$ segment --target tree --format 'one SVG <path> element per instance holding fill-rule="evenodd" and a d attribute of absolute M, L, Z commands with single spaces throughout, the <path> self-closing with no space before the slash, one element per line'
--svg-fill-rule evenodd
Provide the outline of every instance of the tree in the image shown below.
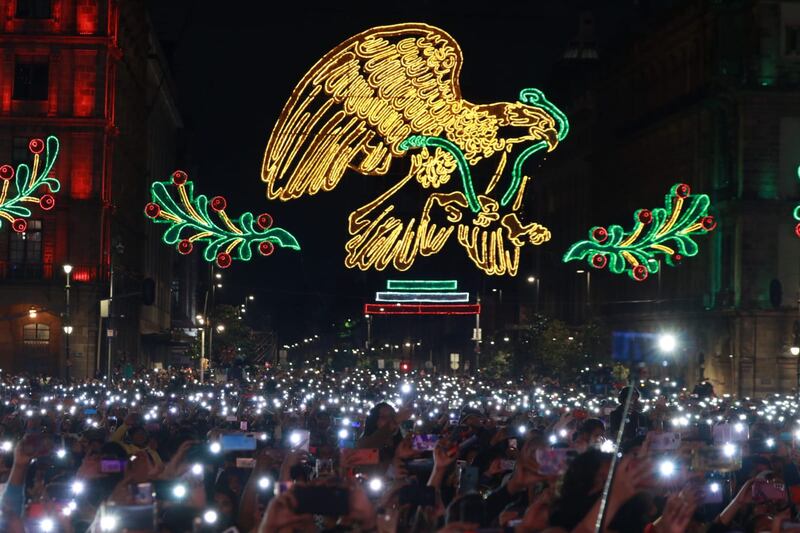
<path fill-rule="evenodd" d="M 237 357 L 247 360 L 255 356 L 255 344 L 251 329 L 244 321 L 239 319 L 239 313 L 236 307 L 228 305 L 217 305 L 211 318 L 211 327 L 213 331 L 213 337 L 211 359 L 214 364 L 228 365 Z M 220 327 L 224 328 L 221 332 Z"/>
<path fill-rule="evenodd" d="M 527 323 L 501 333 L 488 345 L 496 348 L 489 353 L 495 355 L 501 352 L 507 354 L 504 364 L 513 374 L 529 376 L 535 374 L 566 379 L 574 379 L 586 367 L 596 367 L 598 363 L 604 364 L 610 361 L 610 337 L 606 328 L 599 322 L 592 322 L 582 326 L 572 327 L 562 321 L 542 315 L 534 315 Z"/>
<path fill-rule="evenodd" d="M 489 354 L 484 360 L 481 365 L 481 374 L 485 377 L 491 379 L 495 379 L 509 376 L 509 367 L 511 359 L 511 354 L 504 350 L 500 349 Z"/>

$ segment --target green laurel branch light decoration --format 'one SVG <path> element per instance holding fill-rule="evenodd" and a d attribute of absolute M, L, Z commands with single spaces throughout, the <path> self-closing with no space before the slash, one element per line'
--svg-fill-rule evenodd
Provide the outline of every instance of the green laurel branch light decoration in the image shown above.
<path fill-rule="evenodd" d="M 659 258 L 663 257 L 667 265 L 674 266 L 685 257 L 696 256 L 699 248 L 693 237 L 707 233 L 716 227 L 716 219 L 708 214 L 710 199 L 706 194 L 690 195 L 689 185 L 676 183 L 665 197 L 665 208 L 641 209 L 634 213 L 635 226 L 627 233 L 620 225 L 612 225 L 607 228 L 597 226 L 590 229 L 589 239 L 575 242 L 563 256 L 563 262 L 586 260 L 589 265 L 597 269 L 608 268 L 614 275 L 626 272 L 634 280 L 643 282 L 651 273 L 657 273 L 660 267 Z"/>
<path fill-rule="evenodd" d="M 165 244 L 176 245 L 178 252 L 185 255 L 191 253 L 196 243 L 203 243 L 205 247 L 203 257 L 207 262 L 215 262 L 221 268 L 228 268 L 234 260 L 248 261 L 252 258 L 254 246 L 262 256 L 271 256 L 276 246 L 300 251 L 300 245 L 292 234 L 280 227 L 272 227 L 273 218 L 265 212 L 257 217 L 246 211 L 235 222 L 226 214 L 227 202 L 222 196 L 215 196 L 210 200 L 204 195 L 194 196 L 194 185 L 183 170 L 173 172 L 169 181 L 155 182 L 151 185 L 151 202 L 145 206 L 145 215 L 155 222 L 169 225 L 163 236 Z M 215 216 L 212 220 L 211 211 Z"/>
<path fill-rule="evenodd" d="M 59 148 L 59 140 L 53 136 L 48 136 L 45 141 L 41 139 L 32 139 L 27 146 L 33 155 L 33 162 L 31 166 L 25 163 L 18 164 L 16 171 L 12 166 L 7 164 L 0 166 L 0 228 L 4 219 L 10 222 L 13 230 L 19 233 L 25 232 L 27 228 L 27 220 L 32 214 L 32 210 L 24 204 L 38 204 L 40 208 L 46 211 L 52 209 L 55 205 L 55 200 L 51 193 L 57 193 L 61 187 L 59 180 L 53 177 L 48 177 L 58 156 Z M 45 186 L 48 191 L 38 196 L 39 192 Z"/>
<path fill-rule="evenodd" d="M 796 225 L 794 230 L 797 237 L 800 238 L 800 204 L 794 208 L 793 212 L 793 216 L 796 221 L 799 221 Z M 800 166 L 797 166 L 797 173 L 799 179 L 800 177 Z"/>

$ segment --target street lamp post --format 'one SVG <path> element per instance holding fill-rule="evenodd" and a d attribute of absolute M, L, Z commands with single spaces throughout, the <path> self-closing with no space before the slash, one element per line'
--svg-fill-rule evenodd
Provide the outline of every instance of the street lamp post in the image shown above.
<path fill-rule="evenodd" d="M 530 275 L 527 279 L 527 283 L 534 285 L 535 292 L 534 305 L 534 312 L 538 314 L 539 310 L 539 292 L 540 288 L 539 284 L 540 282 L 540 278 L 536 276 Z"/>
<path fill-rule="evenodd" d="M 586 310 L 587 316 L 591 313 L 591 271 L 587 270 L 577 270 L 576 273 L 579 274 L 585 274 L 586 278 Z"/>
<path fill-rule="evenodd" d="M 65 318 L 63 328 L 65 335 L 65 373 L 66 381 L 70 382 L 70 369 L 71 365 L 70 352 L 70 337 L 73 331 L 73 328 L 71 324 L 70 307 L 70 280 L 73 267 L 69 264 L 63 265 L 63 270 L 66 276 L 65 291 Z"/>

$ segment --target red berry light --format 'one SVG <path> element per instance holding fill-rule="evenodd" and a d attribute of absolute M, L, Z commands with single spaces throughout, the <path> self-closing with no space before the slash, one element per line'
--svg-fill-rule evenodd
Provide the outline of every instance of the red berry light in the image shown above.
<path fill-rule="evenodd" d="M 602 254 L 596 254 L 592 256 L 591 261 L 592 266 L 597 269 L 602 269 L 606 267 L 608 260 L 606 256 Z"/>
<path fill-rule="evenodd" d="M 599 243 L 602 243 L 606 241 L 608 237 L 608 233 L 605 227 L 595 227 L 592 232 L 592 238 Z"/>
<path fill-rule="evenodd" d="M 29 143 L 29 149 L 32 153 L 36 154 L 40 154 L 44 149 L 45 145 L 43 139 L 32 139 Z"/>
<path fill-rule="evenodd" d="M 188 174 L 181 170 L 177 170 L 172 173 L 171 178 L 173 183 L 178 186 L 183 185 L 187 182 L 188 178 Z"/>
<path fill-rule="evenodd" d="M 258 226 L 262 229 L 267 229 L 271 227 L 273 223 L 273 218 L 268 213 L 263 213 L 258 216 L 257 221 Z"/>
<path fill-rule="evenodd" d="M 646 267 L 640 264 L 634 267 L 632 271 L 633 277 L 636 281 L 644 281 L 648 277 L 649 273 Z"/>
<path fill-rule="evenodd" d="M 149 202 L 145 207 L 144 211 L 147 217 L 151 218 L 155 218 L 159 216 L 161 212 L 161 208 L 157 203 Z"/>
<path fill-rule="evenodd" d="M 16 218 L 12 223 L 12 228 L 15 232 L 20 233 L 25 232 L 27 228 L 27 224 L 26 220 L 21 218 Z"/>
<path fill-rule="evenodd" d="M 264 256 L 268 256 L 273 253 L 275 248 L 272 242 L 268 241 L 264 241 L 259 244 L 259 252 Z"/>
<path fill-rule="evenodd" d="M 182 239 L 178 244 L 177 249 L 182 255 L 186 255 L 192 252 L 193 246 L 192 242 L 187 239 Z"/>
<path fill-rule="evenodd" d="M 638 214 L 638 220 L 642 223 L 646 225 L 651 223 L 653 219 L 652 212 L 647 209 L 641 209 Z"/>
<path fill-rule="evenodd" d="M 9 165 L 5 164 L 5 165 L 0 166 L 0 179 L 7 181 L 11 180 L 15 174 L 13 167 Z"/>
<path fill-rule="evenodd" d="M 40 198 L 39 202 L 41 209 L 46 210 L 51 210 L 55 205 L 55 201 L 54 197 L 50 194 L 45 194 Z"/>
<path fill-rule="evenodd" d="M 678 197 L 683 198 L 685 198 L 689 196 L 691 191 L 690 187 L 686 184 L 680 184 L 675 187 L 675 193 Z"/>
<path fill-rule="evenodd" d="M 220 196 L 215 196 L 211 201 L 211 207 L 214 211 L 218 212 L 223 211 L 227 207 L 227 203 L 224 197 Z"/>
<path fill-rule="evenodd" d="M 227 268 L 231 265 L 232 261 L 231 254 L 224 252 L 222 252 L 217 255 L 216 260 L 217 265 L 221 268 Z"/>
<path fill-rule="evenodd" d="M 700 222 L 702 226 L 706 231 L 710 231 L 716 228 L 717 222 L 713 216 L 706 216 L 701 218 Z"/>
<path fill-rule="evenodd" d="M 682 261 L 683 257 L 682 255 L 678 253 L 674 253 L 672 256 L 672 258 L 673 262 L 677 262 L 675 263 Z"/>
<path fill-rule="evenodd" d="M 795 233 L 798 238 L 800 238 L 800 223 L 798 223 L 795 227 Z"/>

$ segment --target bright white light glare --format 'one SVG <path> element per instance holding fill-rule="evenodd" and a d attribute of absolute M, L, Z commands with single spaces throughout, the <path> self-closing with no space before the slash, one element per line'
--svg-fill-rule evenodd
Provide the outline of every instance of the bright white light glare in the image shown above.
<path fill-rule="evenodd" d="M 270 479 L 267 477 L 263 477 L 259 478 L 258 483 L 259 488 L 264 489 L 270 488 L 269 487 L 271 483 Z"/>
<path fill-rule="evenodd" d="M 83 482 L 79 481 L 74 481 L 72 485 L 71 489 L 74 494 L 78 495 L 83 493 L 85 488 L 85 486 Z"/>
<path fill-rule="evenodd" d="M 220 453 L 222 448 L 219 442 L 214 442 L 212 443 L 211 443 L 209 448 L 210 448 L 211 453 L 216 454 Z"/>
<path fill-rule="evenodd" d="M 217 512 L 213 510 L 206 510 L 203 515 L 203 519 L 206 523 L 211 524 L 217 523 L 216 522 L 218 518 Z"/>
<path fill-rule="evenodd" d="M 713 493 L 717 493 L 720 491 L 720 487 L 719 483 L 715 482 L 712 482 L 709 487 L 711 492 Z"/>
<path fill-rule="evenodd" d="M 520 425 L 517 429 L 519 435 L 524 435 L 527 431 L 527 427 L 524 425 Z"/>
<path fill-rule="evenodd" d="M 185 486 L 181 484 L 174 486 L 172 493 L 173 492 L 174 497 L 181 499 L 185 497 L 186 495 L 187 490 Z"/>
<path fill-rule="evenodd" d="M 262 433 L 260 436 L 260 440 L 265 441 L 269 438 L 268 437 L 267 433 Z"/>
<path fill-rule="evenodd" d="M 57 450 L 56 454 L 58 458 L 64 458 L 66 455 L 66 450 L 62 448 Z"/>
<path fill-rule="evenodd" d="M 408 383 L 403 383 L 403 385 L 401 387 L 401 392 L 404 394 L 409 394 L 411 391 L 411 385 Z"/>
<path fill-rule="evenodd" d="M 55 526 L 54 522 L 52 518 L 47 517 L 40 520 L 40 528 L 42 532 L 48 533 L 54 531 Z"/>
<path fill-rule="evenodd" d="M 112 515 L 103 515 L 100 520 L 100 527 L 101 531 L 112 531 L 116 529 L 118 521 L 116 516 Z"/>
<path fill-rule="evenodd" d="M 566 429 L 561 429 L 559 432 L 559 436 L 562 438 L 566 438 L 568 433 Z"/>
<path fill-rule="evenodd" d="M 340 429 L 338 433 L 338 436 L 340 440 L 343 440 L 348 438 L 349 434 L 348 430 L 346 429 Z"/>
<path fill-rule="evenodd" d="M 675 470 L 675 463 L 669 460 L 663 460 L 659 465 L 659 473 L 664 477 L 670 477 L 674 474 Z"/>
<path fill-rule="evenodd" d="M 290 435 L 290 443 L 294 446 L 296 446 L 300 444 L 302 438 L 300 434 L 297 432 L 295 432 Z"/>
<path fill-rule="evenodd" d="M 382 490 L 383 486 L 383 482 L 381 479 L 377 478 L 373 478 L 369 481 L 368 485 L 370 490 L 374 492 L 379 492 Z"/>
<path fill-rule="evenodd" d="M 551 444 L 555 444 L 557 442 L 557 438 L 556 435 L 551 434 L 548 439 Z"/>
<path fill-rule="evenodd" d="M 609 440 L 604 440 L 600 446 L 600 450 L 605 453 L 613 453 L 615 450 L 615 445 L 613 441 Z"/>
<path fill-rule="evenodd" d="M 766 439 L 766 446 L 770 448 L 774 447 L 775 446 L 775 442 L 774 438 L 770 438 L 772 437 Z"/>
<path fill-rule="evenodd" d="M 0 446 L 0 450 L 1 448 L 3 452 L 9 452 L 13 449 L 13 445 L 11 441 L 3 441 L 1 445 Z"/>
<path fill-rule="evenodd" d="M 731 443 L 725 443 L 723 446 L 723 452 L 726 457 L 732 457 L 735 455 L 736 451 L 736 447 Z"/>
<path fill-rule="evenodd" d="M 744 428 L 743 424 L 741 423 L 736 423 L 734 426 L 734 428 L 737 433 L 739 433 L 743 432 Z"/>
<path fill-rule="evenodd" d="M 658 344 L 660 351 L 665 352 L 670 352 L 674 351 L 677 346 L 677 340 L 675 336 L 671 334 L 661 334 L 658 339 Z"/>
<path fill-rule="evenodd" d="M 203 472 L 203 465 L 199 463 L 194 463 L 191 469 L 191 470 L 193 474 L 198 476 L 202 474 Z"/>

